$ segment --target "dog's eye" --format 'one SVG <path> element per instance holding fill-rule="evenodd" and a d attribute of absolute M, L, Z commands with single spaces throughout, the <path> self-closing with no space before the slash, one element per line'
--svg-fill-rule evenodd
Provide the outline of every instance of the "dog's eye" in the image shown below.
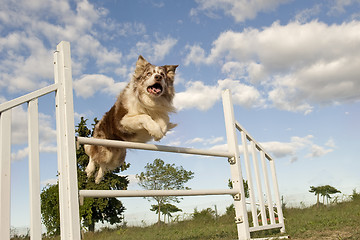
<path fill-rule="evenodd" d="M 162 72 L 159 74 L 163 77 L 165 77 L 165 74 Z"/>
<path fill-rule="evenodd" d="M 151 76 L 152 74 L 153 73 L 149 72 L 148 71 L 147 76 Z"/>

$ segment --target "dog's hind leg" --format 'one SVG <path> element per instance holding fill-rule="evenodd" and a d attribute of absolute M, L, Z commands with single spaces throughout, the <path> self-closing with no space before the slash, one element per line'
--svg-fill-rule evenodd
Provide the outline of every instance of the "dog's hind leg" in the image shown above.
<path fill-rule="evenodd" d="M 103 178 L 106 171 L 107 171 L 105 166 L 101 164 L 100 163 L 99 169 L 96 175 L 95 179 L 95 183 L 98 184 L 100 183 Z"/>
<path fill-rule="evenodd" d="M 85 170 L 86 173 L 88 178 L 92 176 L 95 171 L 96 167 L 96 165 L 94 159 L 94 154 L 91 154 L 93 149 L 93 148 L 97 148 L 97 146 L 88 145 L 84 145 L 84 149 L 86 154 L 89 156 L 89 162 Z"/>
<path fill-rule="evenodd" d="M 96 167 L 95 163 L 90 156 L 89 161 L 89 162 L 85 170 L 86 174 L 87 172 L 87 177 L 90 178 L 93 174 L 95 171 Z"/>

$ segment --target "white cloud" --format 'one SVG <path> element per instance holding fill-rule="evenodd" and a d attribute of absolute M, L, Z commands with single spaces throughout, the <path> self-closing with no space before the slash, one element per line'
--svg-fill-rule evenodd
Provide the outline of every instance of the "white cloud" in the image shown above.
<path fill-rule="evenodd" d="M 257 89 L 264 89 L 268 94 L 267 102 L 282 110 L 302 112 L 306 114 L 312 111 L 313 107 L 318 104 L 324 105 L 328 104 L 354 102 L 360 100 L 360 82 L 357 78 L 360 74 L 359 63 L 360 45 L 360 35 L 358 30 L 360 26 L 360 21 L 354 21 L 346 23 L 329 25 L 316 21 L 309 22 L 304 24 L 296 21 L 283 26 L 276 22 L 270 26 L 260 30 L 251 28 L 245 29 L 241 32 L 228 31 L 219 35 L 208 54 L 199 45 L 187 46 L 188 54 L 185 58 L 185 64 L 211 64 L 223 62 L 222 71 L 230 77 L 235 76 L 239 79 L 244 79 L 253 85 Z"/>
<path fill-rule="evenodd" d="M 26 147 L 22 149 L 20 149 L 16 152 L 11 153 L 11 161 L 18 161 L 23 159 L 28 156 L 29 150 L 29 149 L 30 148 Z"/>
<path fill-rule="evenodd" d="M 215 137 L 205 138 L 207 139 L 197 137 L 192 139 L 191 139 L 185 142 L 187 144 L 200 143 L 204 145 L 212 145 L 217 143 L 225 141 L 223 137 Z"/>
<path fill-rule="evenodd" d="M 120 23 L 112 19 L 107 19 L 106 22 L 101 22 L 100 25 L 102 29 L 103 29 L 107 31 L 103 33 L 102 38 L 109 40 L 113 40 L 118 37 L 124 36 L 139 35 L 144 35 L 146 32 L 146 27 L 143 23 L 133 22 L 124 22 Z"/>
<path fill-rule="evenodd" d="M 336 146 L 335 142 L 333 138 L 330 138 L 325 144 L 325 146 L 332 148 L 336 148 Z"/>
<path fill-rule="evenodd" d="M 11 92 L 25 91 L 29 91 L 48 85 L 47 80 L 53 78 L 53 67 L 51 53 L 50 55 L 40 40 L 35 37 L 29 37 L 24 33 L 14 32 L 4 37 L 0 37 L 0 53 L 3 55 L 0 58 L 0 86 L 2 85 Z"/>
<path fill-rule="evenodd" d="M 94 95 L 96 91 L 99 91 L 110 94 L 115 96 L 119 94 L 123 88 L 128 84 L 124 82 L 116 82 L 110 77 L 104 75 L 98 74 L 93 74 L 91 75 L 87 74 L 82 76 L 81 75 L 80 79 L 75 80 L 73 84 L 75 91 L 76 95 L 81 97 L 86 98 L 90 97 Z"/>
<path fill-rule="evenodd" d="M 155 42 L 149 39 L 145 39 L 144 41 L 140 41 L 136 43 L 136 47 L 132 49 L 131 50 L 131 54 L 130 52 L 129 58 L 137 58 L 138 55 L 142 55 L 150 62 L 154 64 L 156 64 L 156 62 L 162 61 L 165 57 L 165 56 L 169 54 L 171 50 L 176 44 L 178 40 L 174 38 L 167 36 L 169 37 L 160 37 L 156 36 Z"/>
<path fill-rule="evenodd" d="M 107 64 L 120 64 L 120 62 L 122 58 L 122 53 L 115 49 L 111 50 L 109 50 L 101 44 L 99 40 L 95 38 L 95 37 L 88 34 L 84 34 L 78 38 L 73 49 L 73 51 L 81 60 L 85 60 L 85 62 L 88 57 L 92 57 L 95 58 L 97 65 L 98 63 L 101 67 Z"/>
<path fill-rule="evenodd" d="M 153 44 L 153 51 L 154 49 L 153 57 L 153 61 L 159 61 L 163 60 L 166 55 L 170 52 L 172 48 L 176 45 L 177 41 L 176 39 L 170 37 L 159 40 L 158 42 L 157 42 Z"/>
<path fill-rule="evenodd" d="M 173 140 L 175 141 L 171 141 L 166 144 L 166 145 L 171 146 L 181 146 L 182 142 L 179 140 Z"/>
<path fill-rule="evenodd" d="M 71 41 L 73 72 L 74 76 L 79 76 L 88 64 L 95 61 L 96 67 L 92 69 L 96 72 L 118 73 L 124 76 L 127 72 L 122 53 L 119 49 L 105 46 L 105 41 L 114 40 L 110 37 L 139 34 L 144 34 L 146 29 L 144 24 L 127 22 L 119 23 L 107 17 L 108 10 L 97 7 L 86 0 L 77 1 L 72 5 L 67 1 L 50 0 L 46 1 L 39 0 L 33 1 L 11 1 L 5 0 L 0 11 L 0 23 L 7 26 L 9 33 L 0 37 L 0 88 L 13 92 L 28 92 L 53 83 L 53 48 L 62 40 Z M 148 47 L 155 49 L 154 56 L 158 59 L 162 58 L 177 41 L 171 38 L 164 38 Z M 119 64 L 123 66 L 120 70 Z"/>
<path fill-rule="evenodd" d="M 282 158 L 289 157 L 293 160 L 298 158 L 297 155 L 298 152 L 311 145 L 312 143 L 313 136 L 311 135 L 307 135 L 309 136 L 301 137 L 295 136 L 290 139 L 290 142 L 280 142 L 276 141 L 264 142 L 261 143 L 265 150 L 270 152 L 272 154 L 277 158 Z"/>
<path fill-rule="evenodd" d="M 299 136 L 292 137 L 290 142 L 265 142 L 260 144 L 266 149 L 271 152 L 274 156 L 279 158 L 290 157 L 290 162 L 293 162 L 299 159 L 300 152 L 305 152 L 305 157 L 310 158 L 316 158 L 321 157 L 333 151 L 333 147 L 326 143 L 324 146 L 331 147 L 327 149 L 326 148 L 313 143 L 314 136 L 309 135 L 304 137 L 297 137 Z"/>
<path fill-rule="evenodd" d="M 57 178 L 55 179 L 47 179 L 43 181 L 41 181 L 41 184 L 42 186 L 51 185 L 57 184 L 58 180 Z"/>
<path fill-rule="evenodd" d="M 313 8 L 308 8 L 303 10 L 296 14 L 295 19 L 295 21 L 302 23 L 306 23 L 309 19 L 310 21 L 312 17 L 316 16 L 320 13 L 322 5 L 318 4 L 317 4 L 312 7 Z"/>
<path fill-rule="evenodd" d="M 243 84 L 238 81 L 235 81 L 231 79 L 226 79 L 222 80 L 219 80 L 218 82 L 220 89 L 231 89 L 233 102 L 236 104 L 246 107 L 254 107 L 263 106 L 264 101 L 262 98 L 260 93 L 255 87 Z"/>
<path fill-rule="evenodd" d="M 174 106 L 179 110 L 190 108 L 196 108 L 202 110 L 206 110 L 210 108 L 214 105 L 216 101 L 220 99 L 220 93 L 221 95 L 220 89 L 216 86 L 208 86 L 204 84 L 204 83 L 200 81 L 194 82 L 188 82 L 186 85 L 186 91 L 176 93 L 174 100 Z"/>
<path fill-rule="evenodd" d="M 326 149 L 323 147 L 319 146 L 315 144 L 314 143 L 311 147 L 311 151 L 310 153 L 306 155 L 306 157 L 313 158 L 318 157 L 322 157 L 324 155 L 333 151 L 333 149 Z"/>
<path fill-rule="evenodd" d="M 12 144 L 22 144 L 27 143 L 28 137 L 28 131 L 27 112 L 22 105 L 12 109 L 12 113 L 11 136 L 11 140 Z"/>
<path fill-rule="evenodd" d="M 27 110 L 24 109 L 24 105 L 22 105 L 12 109 L 12 144 L 22 144 L 27 143 L 28 139 L 28 115 Z M 54 120 L 51 116 L 41 113 L 39 113 L 39 137 L 40 145 L 42 142 L 47 143 L 45 142 L 52 143 L 56 142 L 56 131 L 53 126 Z"/>
<path fill-rule="evenodd" d="M 246 72 L 246 64 L 239 62 L 233 61 L 229 61 L 231 62 L 226 62 L 222 67 L 222 72 L 227 74 L 230 78 L 238 78 L 244 76 Z"/>
<path fill-rule="evenodd" d="M 6 98 L 0 95 L 0 104 L 6 102 L 7 101 Z"/>
<path fill-rule="evenodd" d="M 224 138 L 222 137 L 213 137 L 209 139 L 208 138 L 208 143 L 211 144 L 215 144 L 221 142 L 225 141 L 224 140 Z"/>
<path fill-rule="evenodd" d="M 209 148 L 209 150 L 226 152 L 228 151 L 228 146 L 225 142 L 225 144 L 218 144 L 213 146 Z"/>
<path fill-rule="evenodd" d="M 188 65 L 192 63 L 199 64 L 206 63 L 207 61 L 206 57 L 205 56 L 205 51 L 201 46 L 197 45 L 193 45 L 193 46 L 188 45 L 184 48 L 189 51 L 184 61 L 184 65 Z"/>
<path fill-rule="evenodd" d="M 351 5 L 355 4 L 359 4 L 360 2 L 359 0 L 333 0 L 332 2 L 331 0 L 331 5 L 330 9 L 328 13 L 328 15 L 336 15 L 340 14 L 345 13 L 345 7 L 349 7 Z"/>
<path fill-rule="evenodd" d="M 333 151 L 332 147 L 325 144 L 327 146 L 331 148 L 326 148 L 313 143 L 314 136 L 308 135 L 304 137 L 300 137 L 296 136 L 292 137 L 289 142 L 270 141 L 271 142 L 260 142 L 261 145 L 265 150 L 267 152 L 275 158 L 288 158 L 290 163 L 292 163 L 296 161 L 303 156 L 307 158 L 316 158 L 321 157 Z M 227 144 L 219 144 L 211 147 L 210 150 L 223 151 L 229 150 Z M 244 154 L 242 143 L 239 146 L 239 150 L 240 154 Z M 246 143 L 248 144 L 248 149 L 251 149 L 250 143 Z"/>
<path fill-rule="evenodd" d="M 39 115 L 39 152 L 57 152 L 57 140 L 56 131 L 53 126 L 54 120 L 51 116 L 40 112 Z M 12 123 L 11 140 L 12 144 L 20 146 L 24 144 L 28 145 L 28 115 L 27 110 L 24 109 L 24 105 L 22 105 L 12 109 Z M 29 148 L 26 146 L 19 149 L 17 148 L 11 155 L 12 161 L 21 160 L 28 156 Z"/>
<path fill-rule="evenodd" d="M 187 142 L 186 140 L 186 144 L 199 143 L 201 143 L 205 141 L 203 140 L 205 139 L 201 138 L 196 137 L 196 138 L 188 140 Z"/>
<path fill-rule="evenodd" d="M 313 111 L 313 107 L 307 103 L 304 103 L 302 97 L 297 95 L 297 93 L 296 89 L 286 88 L 277 88 L 268 92 L 268 98 L 272 103 L 274 106 L 280 109 L 289 111 L 302 112 L 306 115 L 312 112 Z"/>
<path fill-rule="evenodd" d="M 221 94 L 223 90 L 228 88 L 232 89 L 233 99 L 234 103 L 246 107 L 257 107 L 262 105 L 263 101 L 260 93 L 254 87 L 244 84 L 239 81 L 230 79 L 218 80 L 217 85 L 205 85 L 202 81 L 188 82 L 186 85 L 186 90 L 183 92 L 178 92 L 175 96 L 174 103 L 175 107 L 179 110 L 191 108 L 196 108 L 203 111 L 207 110 L 213 106 L 217 101 L 221 99 Z"/>
<path fill-rule="evenodd" d="M 288 2 L 288 0 L 255 0 L 251 1 L 245 0 L 196 0 L 199 6 L 196 8 L 191 9 L 190 14 L 192 16 L 196 16 L 199 12 L 203 11 L 208 16 L 214 18 L 218 18 L 218 15 L 216 13 L 217 10 L 222 10 L 225 14 L 233 17 L 235 21 L 239 22 L 243 22 L 249 19 L 254 19 L 259 12 L 265 12 L 273 10 L 280 4 Z"/>

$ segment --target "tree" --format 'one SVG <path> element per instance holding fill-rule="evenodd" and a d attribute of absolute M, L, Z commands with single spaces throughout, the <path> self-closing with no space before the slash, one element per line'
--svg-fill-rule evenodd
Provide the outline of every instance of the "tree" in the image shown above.
<path fill-rule="evenodd" d="M 309 192 L 314 193 L 317 197 L 317 207 L 318 207 L 320 202 L 319 200 L 320 194 L 323 198 L 323 204 L 325 204 L 325 198 L 327 199 L 327 203 L 330 198 L 331 200 L 331 196 L 330 195 L 338 193 L 340 193 L 342 192 L 333 187 L 329 185 L 325 185 L 323 186 L 319 186 L 317 187 L 311 186 Z"/>
<path fill-rule="evenodd" d="M 174 164 L 166 164 L 163 160 L 159 159 L 155 159 L 153 163 L 148 163 L 145 167 L 145 171 L 136 176 L 139 181 L 139 185 L 143 188 L 149 190 L 169 190 L 190 189 L 185 187 L 185 183 L 193 178 L 194 173 L 190 171 L 186 171 L 182 166 L 179 167 Z M 175 196 L 155 196 L 151 198 L 156 201 L 158 210 L 156 212 L 158 215 L 158 223 L 160 223 L 160 215 L 165 204 L 172 202 L 180 203 L 180 198 Z"/>
<path fill-rule="evenodd" d="M 54 236 L 55 235 L 59 235 L 60 233 L 60 224 L 59 203 L 59 195 L 58 184 L 51 185 L 47 184 L 41 193 L 41 207 L 42 221 L 43 223 L 46 227 L 48 235 Z"/>
<path fill-rule="evenodd" d="M 326 185 L 321 187 L 322 189 L 321 193 L 323 197 L 323 204 L 325 204 L 325 197 L 327 200 L 327 204 L 330 198 L 331 200 L 331 196 L 330 195 L 338 193 L 340 193 L 342 192 L 333 187 L 329 185 Z"/>
<path fill-rule="evenodd" d="M 183 211 L 176 206 L 169 203 L 165 204 L 163 204 L 163 205 L 160 209 L 160 210 L 164 217 L 164 222 L 165 224 L 166 216 L 168 217 L 168 224 L 170 221 L 170 217 L 172 217 L 171 213 L 176 213 L 174 212 Z M 150 205 L 153 207 L 149 210 L 154 211 L 157 215 L 159 211 L 159 206 L 157 205 Z"/>
<path fill-rule="evenodd" d="M 100 222 L 104 223 L 105 221 L 111 224 L 116 224 L 121 222 L 123 218 L 122 214 L 125 209 L 121 202 L 115 198 L 85 198 L 84 203 L 80 208 L 80 214 L 83 226 L 87 228 L 90 231 L 94 231 L 95 223 Z M 116 174 L 130 166 L 126 164 L 120 168 L 106 174 L 103 181 L 99 184 L 95 184 L 93 176 L 88 180 L 85 170 L 89 160 L 82 145 L 76 152 L 77 158 L 77 163 L 78 185 L 79 190 L 85 189 L 108 190 L 123 190 L 127 188 L 129 182 L 127 178 Z M 59 210 L 59 206 L 58 183 L 52 185 L 48 185 L 42 190 L 41 197 L 41 202 L 42 220 L 47 229 L 49 235 L 57 235 L 60 233 Z M 85 119 L 81 116 L 81 121 L 77 127 L 76 132 L 78 136 L 87 137 L 91 136 L 91 130 L 87 128 Z M 93 126 L 93 128 L 97 121 L 95 118 Z"/>
<path fill-rule="evenodd" d="M 248 181 L 243 179 L 243 183 L 245 195 L 245 198 L 249 198 L 250 197 L 249 192 Z M 228 187 L 231 189 L 233 189 L 233 185 L 231 179 L 229 179 L 228 182 Z"/>
<path fill-rule="evenodd" d="M 309 192 L 314 193 L 317 197 L 317 202 L 316 204 L 318 208 L 319 206 L 319 198 L 321 190 L 320 187 L 318 187 L 310 186 L 310 188 Z"/>

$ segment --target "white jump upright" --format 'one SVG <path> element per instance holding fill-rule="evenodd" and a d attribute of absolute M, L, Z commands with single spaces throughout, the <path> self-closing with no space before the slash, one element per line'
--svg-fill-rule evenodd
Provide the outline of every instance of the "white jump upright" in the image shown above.
<path fill-rule="evenodd" d="M 30 228 L 30 240 L 36 240 L 41 239 L 42 235 L 40 199 L 39 135 L 38 110 L 38 98 L 53 92 L 55 92 L 56 113 L 58 149 L 58 164 L 60 205 L 61 239 L 76 240 L 80 240 L 80 225 L 78 195 L 77 181 L 75 135 L 71 69 L 70 48 L 70 44 L 64 41 L 58 44 L 57 49 L 54 54 L 54 71 L 55 83 L 51 85 L 35 91 L 10 101 L 0 104 L 0 195 L 0 240 L 10 239 L 10 188 L 11 144 L 11 121 L 12 109 L 22 104 L 27 104 L 28 114 L 28 130 L 29 164 Z"/>
<path fill-rule="evenodd" d="M 76 137 L 78 144 L 99 145 L 113 147 L 122 147 L 146 150 L 223 157 L 227 158 L 230 166 L 232 189 L 198 190 L 144 190 L 140 191 L 118 190 L 78 190 L 73 99 L 70 48 L 69 42 L 60 42 L 54 54 L 54 71 L 55 83 L 51 85 L 0 105 L 0 207 L 0 239 L 10 239 L 10 177 L 11 155 L 11 112 L 13 108 L 24 103 L 28 103 L 29 149 L 29 171 L 31 227 L 30 231 L 31 239 L 41 239 L 40 179 L 39 156 L 38 97 L 55 92 L 56 115 L 59 190 L 60 220 L 61 240 L 80 240 L 79 198 L 81 203 L 85 197 L 134 197 L 167 196 L 227 195 L 232 195 L 234 199 L 235 215 L 235 222 L 237 226 L 239 240 L 249 240 L 251 232 L 277 228 L 285 233 L 285 226 L 282 212 L 274 162 L 270 155 L 257 143 L 239 123 L 235 121 L 230 90 L 223 91 L 223 104 L 228 148 L 226 152 L 168 146 L 91 138 Z M 248 211 L 243 179 L 247 180 L 249 188 L 249 200 L 252 222 L 248 218 Z M 239 146 L 237 131 L 241 133 L 241 146 Z M 271 174 L 271 181 L 268 179 Z M 243 160 L 239 157 L 243 156 Z"/>
<path fill-rule="evenodd" d="M 59 88 L 56 92 L 56 123 L 57 133 L 58 151 L 59 191 L 60 219 L 61 239 L 80 239 L 80 221 L 79 212 L 78 187 L 76 153 L 75 136 L 73 99 L 72 76 L 70 46 L 69 42 L 62 42 L 57 46 L 57 50 L 54 54 L 54 70 L 55 84 L 59 84 Z"/>

